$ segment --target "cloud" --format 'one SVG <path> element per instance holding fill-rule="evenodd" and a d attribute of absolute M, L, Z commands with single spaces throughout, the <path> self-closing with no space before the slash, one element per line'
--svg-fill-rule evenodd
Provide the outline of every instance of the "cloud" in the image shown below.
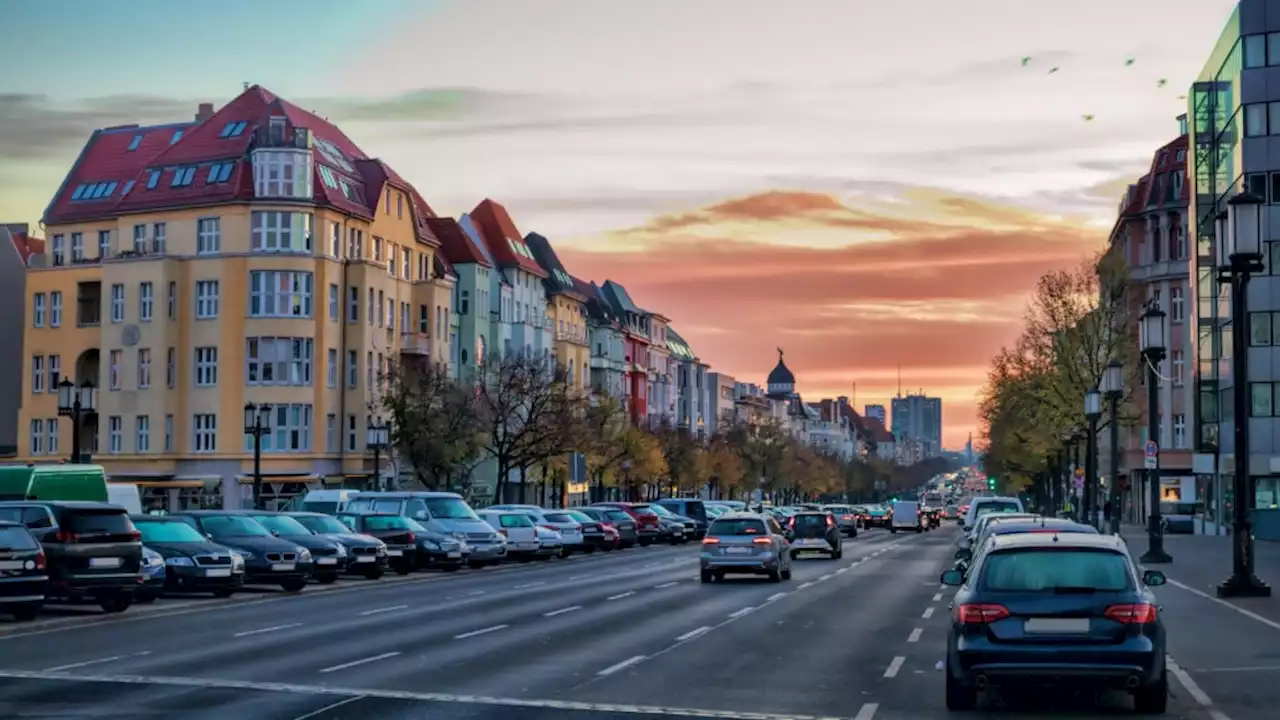
<path fill-rule="evenodd" d="M 21 94 L 0 94 L 0 157 L 25 160 L 42 158 L 63 153 L 70 146 L 81 147 L 96 128 L 135 123 L 143 124 L 181 121 L 195 114 L 196 103 L 184 103 L 156 96 L 114 96 L 90 99 L 72 103 L 58 103 L 43 95 Z"/>

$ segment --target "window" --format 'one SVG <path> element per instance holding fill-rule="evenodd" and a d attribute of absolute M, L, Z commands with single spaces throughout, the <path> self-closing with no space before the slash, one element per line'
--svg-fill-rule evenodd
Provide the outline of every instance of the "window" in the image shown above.
<path fill-rule="evenodd" d="M 338 452 L 337 422 L 337 418 L 336 414 L 328 414 L 326 417 L 326 452 Z"/>
<path fill-rule="evenodd" d="M 369 326 L 373 326 L 377 312 L 376 296 L 375 289 L 371 287 L 368 290 L 368 299 L 366 311 L 367 315 L 367 323 Z"/>
<path fill-rule="evenodd" d="M 348 257 L 352 259 L 363 259 L 363 239 L 364 235 L 363 231 L 355 228 L 349 228 L 348 247 Z"/>
<path fill-rule="evenodd" d="M 331 223 L 330 244 L 330 255 L 336 258 L 341 256 L 341 225 L 336 222 Z"/>
<path fill-rule="evenodd" d="M 312 314 L 312 288 L 313 278 L 311 273 L 295 271 L 252 271 L 251 276 L 250 317 L 303 317 L 310 318 Z"/>
<path fill-rule="evenodd" d="M 1175 350 L 1171 352 L 1172 364 L 1172 381 L 1175 386 L 1182 386 L 1184 382 L 1185 352 L 1180 350 Z"/>
<path fill-rule="evenodd" d="M 176 347 L 168 347 L 166 354 L 166 386 L 173 389 L 176 385 Z"/>
<path fill-rule="evenodd" d="M 196 282 L 196 319 L 213 319 L 218 317 L 219 309 L 219 281 L 213 280 L 204 280 Z"/>
<path fill-rule="evenodd" d="M 170 320 L 176 320 L 177 316 L 177 283 L 172 281 L 168 283 L 167 300 L 167 306 L 168 316 Z"/>
<path fill-rule="evenodd" d="M 326 385 L 330 388 L 336 388 L 338 377 L 338 353 L 337 349 L 331 348 L 327 350 L 326 365 Z"/>
<path fill-rule="evenodd" d="M 45 382 L 46 378 L 45 371 L 45 358 L 41 355 L 33 355 L 31 369 L 31 393 L 38 393 L 45 392 Z"/>
<path fill-rule="evenodd" d="M 111 286 L 110 307 L 110 317 L 112 323 L 120 323 L 124 321 L 125 296 L 123 284 L 114 284 Z"/>
<path fill-rule="evenodd" d="M 194 440 L 193 451 L 198 452 L 216 452 L 217 418 L 215 414 L 195 414 L 193 418 Z"/>
<path fill-rule="evenodd" d="M 84 242 L 82 233 L 71 233 L 71 263 L 81 263 L 84 259 Z"/>
<path fill-rule="evenodd" d="M 202 218 L 197 221 L 197 254 L 211 254 L 220 252 L 220 218 Z"/>
<path fill-rule="evenodd" d="M 307 451 L 311 450 L 311 436 L 312 406 L 308 404 L 278 404 L 272 406 L 266 430 L 261 439 L 263 452 L 286 452 Z M 245 438 L 246 450 L 253 450 L 253 435 L 246 433 Z"/>
<path fill-rule="evenodd" d="M 219 138 L 227 138 L 236 137 L 243 133 L 247 124 L 245 121 L 231 121 L 223 128 L 219 135 Z"/>
<path fill-rule="evenodd" d="M 366 387 L 370 388 L 374 387 L 374 377 L 375 371 L 374 356 L 372 351 L 368 351 L 366 354 Z"/>
<path fill-rule="evenodd" d="M 56 354 L 52 354 L 48 356 L 48 391 L 52 393 L 58 392 L 58 386 L 61 380 L 60 373 L 60 355 Z"/>
<path fill-rule="evenodd" d="M 215 386 L 217 381 L 217 367 L 218 347 L 196 347 L 195 352 L 195 384 L 199 387 L 206 387 Z"/>
<path fill-rule="evenodd" d="M 314 341 L 310 338 L 251 337 L 246 340 L 246 384 L 253 385 L 311 386 L 312 381 L 312 362 Z"/>
<path fill-rule="evenodd" d="M 313 216 L 308 213 L 297 213 L 266 211 L 257 211 L 252 214 L 252 233 L 251 248 L 254 252 L 277 253 L 310 253 L 312 248 L 312 228 Z"/>
<path fill-rule="evenodd" d="M 138 415 L 135 420 L 135 452 L 140 453 L 146 453 L 150 451 L 149 434 L 150 436 L 149 416 L 145 415 Z"/>
<path fill-rule="evenodd" d="M 1249 384 L 1250 398 L 1250 417 L 1273 417 L 1277 416 L 1275 400 L 1276 391 L 1280 389 L 1280 382 L 1257 382 Z"/>
<path fill-rule="evenodd" d="M 348 307 L 348 324 L 354 324 L 358 323 L 359 305 L 359 289 L 356 287 L 349 288 Z"/>
<path fill-rule="evenodd" d="M 403 214 L 404 196 L 401 194 L 396 194 L 397 206 L 397 218 L 402 220 Z"/>
<path fill-rule="evenodd" d="M 139 317 L 141 322 L 149 322 L 152 320 L 154 304 L 154 290 L 152 282 L 142 282 L 140 286 L 139 301 L 140 299 L 139 312 Z"/>
<path fill-rule="evenodd" d="M 405 247 L 402 251 L 402 277 L 406 280 L 412 279 L 411 273 L 412 267 L 412 251 Z"/>
<path fill-rule="evenodd" d="M 45 421 L 47 440 L 47 452 L 50 454 L 57 454 L 59 449 L 59 435 L 58 422 L 56 418 L 52 418 Z"/>
<path fill-rule="evenodd" d="M 111 233 L 108 229 L 98 233 L 98 251 L 100 260 L 106 259 L 110 257 Z"/>
<path fill-rule="evenodd" d="M 44 454 L 43 444 L 44 432 L 44 421 L 39 419 L 34 419 L 30 421 L 29 430 L 29 447 L 31 455 L 40 455 Z"/>
<path fill-rule="evenodd" d="M 45 293 L 35 293 L 33 301 L 33 327 L 40 328 L 44 327 L 46 321 L 45 317 L 46 309 L 46 297 Z"/>
<path fill-rule="evenodd" d="M 347 451 L 351 452 L 357 450 L 357 429 L 356 416 L 353 414 L 348 414 L 347 419 Z"/>
<path fill-rule="evenodd" d="M 122 453 L 122 427 L 123 425 L 121 416 L 113 416 L 108 417 L 108 452 L 114 454 Z"/>
<path fill-rule="evenodd" d="M 987 554 L 982 564 L 981 586 L 986 590 L 995 592 L 1042 593 L 1052 594 L 1058 587 L 1087 588 L 1100 591 L 1120 591 L 1132 589 L 1132 573 L 1130 560 L 1121 553 L 1090 550 L 1026 548 Z"/>
<path fill-rule="evenodd" d="M 56 328 L 61 326 L 62 318 L 62 309 L 63 311 L 62 300 L 63 296 L 61 291 L 52 291 L 50 294 L 50 327 Z"/>
<path fill-rule="evenodd" d="M 1176 323 L 1182 323 L 1185 319 L 1185 301 L 1183 288 L 1175 286 L 1170 290 L 1171 316 L 1171 322 Z"/>
<path fill-rule="evenodd" d="M 152 252 L 163 254 L 166 250 L 166 223 L 155 223 L 153 227 Z"/>
<path fill-rule="evenodd" d="M 212 185 L 227 182 L 230 178 L 235 166 L 234 162 L 228 161 L 224 162 L 214 163 L 209 166 L 209 171 L 206 180 L 206 184 Z"/>
<path fill-rule="evenodd" d="M 1263 103 L 1253 103 L 1244 105 L 1244 117 L 1245 135 L 1249 137 L 1265 136 L 1268 132 L 1267 113 L 1267 105 Z"/>
<path fill-rule="evenodd" d="M 347 388 L 356 388 L 358 384 L 358 355 L 356 350 L 347 350 Z"/>
<path fill-rule="evenodd" d="M 1280 312 L 1255 312 L 1249 314 L 1249 345 L 1254 346 L 1270 346 L 1278 344 L 1276 335 L 1280 335 Z"/>
<path fill-rule="evenodd" d="M 132 139 L 130 144 L 127 149 L 128 152 L 132 152 L 137 150 L 142 141 L 144 137 L 142 134 L 136 134 Z"/>
<path fill-rule="evenodd" d="M 339 318 L 339 313 L 340 293 L 338 284 L 329 284 L 329 320 L 333 322 L 337 322 Z"/>
<path fill-rule="evenodd" d="M 61 234 L 56 234 L 52 236 L 52 243 L 51 264 L 54 266 L 61 266 L 65 264 L 66 259 L 65 236 Z"/>
<path fill-rule="evenodd" d="M 165 415 L 164 422 L 164 433 L 163 446 L 164 452 L 172 452 L 173 448 L 173 435 L 174 427 L 173 414 Z"/>
<path fill-rule="evenodd" d="M 196 166 L 178 167 L 174 172 L 170 187 L 176 188 L 189 186 L 194 178 Z"/>
<path fill-rule="evenodd" d="M 138 387 L 141 389 L 149 388 L 151 381 L 151 353 L 149 348 L 139 348 L 137 352 L 138 368 Z"/>
<path fill-rule="evenodd" d="M 121 374 L 122 350 L 116 349 L 109 352 L 109 390 L 119 390 L 121 387 Z"/>
<path fill-rule="evenodd" d="M 255 192 L 258 197 L 289 197 L 310 200 L 313 194 L 312 177 L 312 157 L 310 152 L 272 151 L 254 153 L 253 162 Z M 278 142 L 284 143 L 284 128 L 282 124 L 278 129 Z M 276 137 L 277 129 L 273 125 L 271 134 Z"/>

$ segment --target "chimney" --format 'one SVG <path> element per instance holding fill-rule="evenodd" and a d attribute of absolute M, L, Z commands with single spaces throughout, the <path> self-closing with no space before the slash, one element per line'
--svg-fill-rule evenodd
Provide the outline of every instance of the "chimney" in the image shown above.
<path fill-rule="evenodd" d="M 198 123 L 203 123 L 212 117 L 214 113 L 214 108 L 212 103 L 200 103 L 194 119 Z"/>

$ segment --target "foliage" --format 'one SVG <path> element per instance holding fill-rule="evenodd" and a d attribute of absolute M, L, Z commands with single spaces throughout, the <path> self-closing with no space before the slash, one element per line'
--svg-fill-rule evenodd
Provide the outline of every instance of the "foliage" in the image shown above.
<path fill-rule="evenodd" d="M 429 489 L 452 488 L 455 478 L 465 488 L 473 469 L 481 456 L 482 425 L 474 395 L 450 378 L 446 369 L 430 362 L 406 360 L 391 367 L 383 380 L 384 393 L 380 403 L 391 418 L 391 443 L 397 455 L 409 464 L 420 482 Z"/>

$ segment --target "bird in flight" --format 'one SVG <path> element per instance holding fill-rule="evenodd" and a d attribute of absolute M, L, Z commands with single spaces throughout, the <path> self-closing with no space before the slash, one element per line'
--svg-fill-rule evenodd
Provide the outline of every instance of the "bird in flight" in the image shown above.
<path fill-rule="evenodd" d="M 1021 60 L 1021 64 L 1024 68 L 1029 65 L 1032 59 L 1031 56 L 1024 56 Z"/>
<path fill-rule="evenodd" d="M 1053 66 L 1048 72 L 1048 74 L 1053 74 L 1059 71 L 1059 67 L 1057 66 Z"/>
<path fill-rule="evenodd" d="M 1127 58 L 1125 62 L 1126 67 L 1134 65 L 1134 63 L 1137 61 L 1133 58 Z"/>
<path fill-rule="evenodd" d="M 1092 114 L 1085 114 L 1081 116 L 1083 117 L 1082 118 L 1085 122 L 1089 122 L 1094 120 L 1095 116 Z"/>
<path fill-rule="evenodd" d="M 1166 78 L 1162 78 L 1157 81 L 1157 87 L 1164 87 L 1167 85 L 1168 81 Z"/>

